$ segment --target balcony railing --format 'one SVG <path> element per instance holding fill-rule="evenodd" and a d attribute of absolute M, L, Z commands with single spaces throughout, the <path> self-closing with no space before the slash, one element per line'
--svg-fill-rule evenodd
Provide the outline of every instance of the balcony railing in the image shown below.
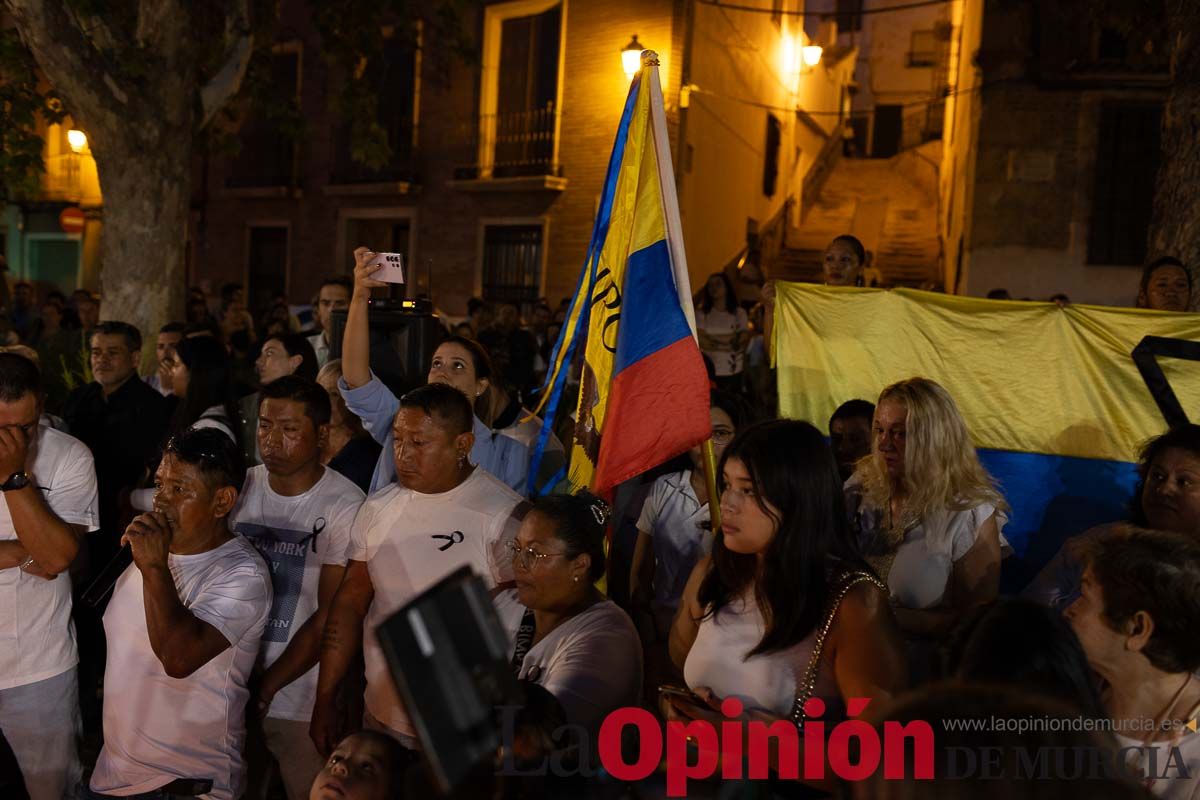
<path fill-rule="evenodd" d="M 81 193 L 80 168 L 81 155 L 74 153 L 65 153 L 52 156 L 46 159 L 46 169 L 44 174 L 43 183 L 45 194 L 56 199 L 73 200 L 78 199 Z"/>
<path fill-rule="evenodd" d="M 558 176 L 562 172 L 556 157 L 556 142 L 557 112 L 553 102 L 542 108 L 480 116 L 477 123 L 465 123 L 460 132 L 460 139 L 466 142 L 468 147 L 464 164 L 456 169 L 456 177 L 463 179 L 480 179 L 542 175 Z"/>

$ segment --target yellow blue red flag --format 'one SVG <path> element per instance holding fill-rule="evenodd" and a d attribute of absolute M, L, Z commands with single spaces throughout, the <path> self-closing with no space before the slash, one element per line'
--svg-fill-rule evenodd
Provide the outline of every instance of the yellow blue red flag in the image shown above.
<path fill-rule="evenodd" d="M 602 492 L 699 444 L 710 435 L 708 378 L 697 341 L 656 55 L 646 50 L 641 71 L 633 79 L 618 128 L 590 244 L 581 275 L 543 390 L 545 423 L 531 475 L 536 473 L 541 444 L 547 439 L 578 346 L 584 347 L 575 437 L 571 444 L 569 481 L 573 487 Z"/>
<path fill-rule="evenodd" d="M 999 483 L 1014 511 L 1004 534 L 1017 551 L 1038 561 L 1051 554 L 1063 537 L 1096 524 L 1126 518 L 1136 477 L 1135 463 L 1142 443 L 1197 412 L 1200 394 L 1200 315 L 1084 305 L 987 300 L 899 289 L 889 291 L 779 283 L 777 293 L 775 341 L 781 414 L 823 426 L 839 403 L 856 398 L 873 401 L 887 384 L 918 375 L 936 380 L 950 392 L 967 421 L 984 464 Z"/>

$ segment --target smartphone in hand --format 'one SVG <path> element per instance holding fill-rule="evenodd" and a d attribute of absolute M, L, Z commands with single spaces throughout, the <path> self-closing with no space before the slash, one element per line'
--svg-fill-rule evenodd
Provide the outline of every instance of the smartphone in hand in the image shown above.
<path fill-rule="evenodd" d="M 662 685 L 657 688 L 660 696 L 677 706 L 681 706 L 692 705 L 704 710 L 711 710 L 711 708 L 705 700 L 687 688 L 673 685 Z"/>
<path fill-rule="evenodd" d="M 367 266 L 381 265 L 380 269 L 371 274 L 371 278 L 385 282 L 401 284 L 405 283 L 404 271 L 403 267 L 404 259 L 401 253 L 376 253 Z"/>

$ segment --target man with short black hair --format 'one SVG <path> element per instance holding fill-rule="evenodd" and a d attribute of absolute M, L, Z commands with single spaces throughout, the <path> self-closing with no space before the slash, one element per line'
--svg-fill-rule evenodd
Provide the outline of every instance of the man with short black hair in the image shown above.
<path fill-rule="evenodd" d="M 393 424 L 394 458 L 398 482 L 382 488 L 364 502 L 352 529 L 346 572 L 331 605 L 323 637 L 320 668 L 311 731 L 318 750 L 326 754 L 337 744 L 333 712 L 336 690 L 363 644 L 367 681 L 364 726 L 386 730 L 411 749 L 418 749 L 417 733 L 395 689 L 376 632 L 378 625 L 411 599 L 457 569 L 467 565 L 493 587 L 513 579 L 508 545 L 514 538 L 525 507 L 521 497 L 495 477 L 468 461 L 474 440 L 472 407 L 464 393 L 446 384 L 431 383 L 403 395 Z"/>
<path fill-rule="evenodd" d="M 837 408 L 829 420 L 829 431 L 832 448 L 834 452 L 840 475 L 844 481 L 849 479 L 853 474 L 858 461 L 871 452 L 874 405 L 867 400 L 855 399 L 844 403 Z"/>
<path fill-rule="evenodd" d="M 0 650 L 0 733 L 14 752 L 31 800 L 60 800 L 79 778 L 80 766 L 75 744 L 80 731 L 76 673 L 77 647 L 71 624 L 71 581 L 66 572 L 77 553 L 84 534 L 96 530 L 98 521 L 96 477 L 90 453 L 81 442 L 59 431 L 38 425 L 42 410 L 40 376 L 35 363 L 15 353 L 0 353 L 0 578 L 0 629 L 7 633 Z"/>
<path fill-rule="evenodd" d="M 135 518 L 124 534 L 134 560 L 117 581 L 104 618 L 108 652 L 104 689 L 104 745 L 84 796 L 89 799 L 158 793 L 165 797 L 179 795 L 231 800 L 241 796 L 245 773 L 242 758 L 249 676 L 257 659 L 273 596 L 268 568 L 249 541 L 230 532 L 227 523 L 246 475 L 240 449 L 223 433 L 213 429 L 189 429 L 171 439 L 157 472 L 154 511 Z"/>
<path fill-rule="evenodd" d="M 332 315 L 334 311 L 344 311 L 348 308 L 353 289 L 353 282 L 345 276 L 328 277 L 320 284 L 316 300 L 316 319 L 320 332 L 308 338 L 317 356 L 318 367 L 322 367 L 329 361 L 332 330 Z"/>
<path fill-rule="evenodd" d="M 105 321 L 96 327 L 90 339 L 90 360 L 94 381 L 73 391 L 65 402 L 63 415 L 72 433 L 87 445 L 94 457 L 99 481 L 101 535 L 90 539 L 90 566 L 94 571 L 103 568 L 117 551 L 121 532 L 121 509 L 128 492 L 135 487 L 160 445 L 166 430 L 168 418 L 167 402 L 160 394 L 138 378 L 137 368 L 141 355 L 142 336 L 136 327 L 121 321 Z"/>
<path fill-rule="evenodd" d="M 352 523 L 366 495 L 348 479 L 321 464 L 321 450 L 328 436 L 331 407 L 328 393 L 316 383 L 290 374 L 262 386 L 257 417 L 257 443 L 263 464 L 251 468 L 231 519 L 231 529 L 253 543 L 269 564 L 275 595 L 262 645 L 262 675 L 257 700 L 264 742 L 278 763 L 289 800 L 304 800 L 325 761 L 308 736 L 315 698 L 321 634 L 330 603 L 344 573 Z"/>
<path fill-rule="evenodd" d="M 184 338 L 186 327 L 182 322 L 170 322 L 161 327 L 157 336 L 155 352 L 157 369 L 150 374 L 144 377 L 144 382 L 164 396 L 170 395 L 172 391 L 172 381 L 171 376 L 175 363 L 176 346 Z"/>

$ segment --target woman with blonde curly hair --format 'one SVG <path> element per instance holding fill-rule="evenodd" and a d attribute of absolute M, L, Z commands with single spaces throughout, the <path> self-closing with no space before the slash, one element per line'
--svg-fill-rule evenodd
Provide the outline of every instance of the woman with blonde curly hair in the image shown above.
<path fill-rule="evenodd" d="M 925 378 L 913 378 L 885 387 L 879 398 L 874 416 L 872 453 L 860 461 L 845 488 L 852 527 L 867 559 L 888 585 L 899 625 L 913 645 L 937 639 L 950 630 L 965 611 L 994 599 L 998 594 L 1002 549 L 1008 547 L 1000 532 L 1007 520 L 1008 506 L 979 461 L 969 431 L 951 395 L 940 385 Z M 914 658 L 914 672 L 922 671 Z"/>

